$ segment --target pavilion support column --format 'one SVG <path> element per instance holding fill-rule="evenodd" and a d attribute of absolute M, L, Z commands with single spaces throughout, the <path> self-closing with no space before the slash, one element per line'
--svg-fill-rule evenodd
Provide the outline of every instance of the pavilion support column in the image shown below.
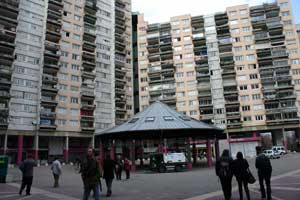
<path fill-rule="evenodd" d="M 34 140 L 34 159 L 37 161 L 39 158 L 39 138 L 38 134 L 36 134 Z"/>
<path fill-rule="evenodd" d="M 101 138 L 99 144 L 99 150 L 98 148 L 99 153 L 99 157 L 98 157 L 100 165 L 103 166 L 103 146 Z"/>
<path fill-rule="evenodd" d="M 168 152 L 167 147 L 167 140 L 168 139 L 164 138 L 163 143 L 163 153 L 166 154 Z"/>
<path fill-rule="evenodd" d="M 219 142 L 219 140 L 217 139 L 215 139 L 215 160 L 219 159 L 220 155 Z"/>
<path fill-rule="evenodd" d="M 18 135 L 18 141 L 17 156 L 17 163 L 19 166 L 22 162 L 23 145 L 23 135 Z"/>
<path fill-rule="evenodd" d="M 194 165 L 198 162 L 197 161 L 198 154 L 196 146 L 196 141 L 197 140 L 193 139 L 192 146 L 192 151 L 193 163 Z"/>
<path fill-rule="evenodd" d="M 131 146 L 130 151 L 130 159 L 132 163 L 131 170 L 133 172 L 137 171 L 136 170 L 135 159 L 135 140 L 133 139 L 130 146 Z"/>
<path fill-rule="evenodd" d="M 4 146 L 3 151 L 4 149 L 3 154 L 7 154 L 7 143 L 8 139 L 8 135 L 6 132 L 4 139 Z"/>
<path fill-rule="evenodd" d="M 186 144 L 187 158 L 188 164 L 187 162 L 187 167 L 188 169 L 192 169 L 192 165 L 191 158 L 192 154 L 191 153 L 191 146 L 190 148 L 191 142 L 191 138 L 189 138 L 185 141 L 187 141 Z"/>
<path fill-rule="evenodd" d="M 69 136 L 66 136 L 65 138 L 65 142 L 64 155 L 64 159 L 67 164 L 69 160 Z"/>
<path fill-rule="evenodd" d="M 115 140 L 112 140 L 110 151 L 110 158 L 113 160 L 115 160 Z"/>
<path fill-rule="evenodd" d="M 212 153 L 211 149 L 212 151 L 211 146 L 211 141 L 208 139 L 206 143 L 207 149 L 207 155 L 206 153 L 207 157 L 207 163 L 208 167 L 212 167 Z"/>

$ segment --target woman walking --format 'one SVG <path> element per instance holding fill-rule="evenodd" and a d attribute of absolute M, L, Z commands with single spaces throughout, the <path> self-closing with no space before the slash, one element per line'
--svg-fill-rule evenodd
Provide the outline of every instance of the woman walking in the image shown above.
<path fill-rule="evenodd" d="M 247 200 L 250 200 L 250 195 L 248 187 L 248 171 L 249 165 L 246 159 L 243 158 L 243 156 L 242 152 L 238 152 L 236 156 L 236 158 L 233 162 L 233 171 L 235 176 L 238 183 L 239 190 L 240 200 L 243 200 L 243 188 L 242 188 L 244 185 L 244 189 L 247 197 Z"/>

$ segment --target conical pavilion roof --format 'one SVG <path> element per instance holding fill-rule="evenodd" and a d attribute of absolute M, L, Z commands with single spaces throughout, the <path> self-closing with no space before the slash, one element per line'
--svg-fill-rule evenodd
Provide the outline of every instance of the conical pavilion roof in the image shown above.
<path fill-rule="evenodd" d="M 202 132 L 221 133 L 224 131 L 219 128 L 214 126 L 192 118 L 180 113 L 161 102 L 157 101 L 152 104 L 144 110 L 138 113 L 132 118 L 128 121 L 120 125 L 104 130 L 97 132 L 96 130 L 96 135 L 100 136 L 104 135 L 121 133 L 126 134 L 141 132 L 150 132 L 152 133 L 157 132 L 164 132 L 164 133 L 172 131 L 198 131 L 200 134 L 202 130 Z"/>

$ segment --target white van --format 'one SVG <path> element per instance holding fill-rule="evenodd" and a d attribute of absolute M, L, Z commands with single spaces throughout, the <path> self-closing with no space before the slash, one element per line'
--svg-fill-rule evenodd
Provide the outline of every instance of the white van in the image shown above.
<path fill-rule="evenodd" d="M 282 146 L 275 146 L 271 149 L 276 152 L 277 152 L 281 155 L 287 154 L 287 153 L 284 147 Z"/>

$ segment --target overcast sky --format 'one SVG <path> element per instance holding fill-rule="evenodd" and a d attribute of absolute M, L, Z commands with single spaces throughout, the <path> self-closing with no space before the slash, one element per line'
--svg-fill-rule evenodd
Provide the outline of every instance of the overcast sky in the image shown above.
<path fill-rule="evenodd" d="M 132 0 L 132 11 L 138 11 L 145 15 L 145 20 L 151 23 L 162 22 L 166 22 L 170 20 L 170 17 L 186 14 L 191 14 L 192 16 L 206 14 L 211 14 L 216 12 L 225 11 L 225 8 L 231 6 L 245 4 L 256 5 L 261 4 L 264 2 L 273 2 L 273 0 Z M 296 23 L 299 23 L 299 15 L 300 5 L 299 0 L 292 0 L 294 12 L 296 16 Z"/>

